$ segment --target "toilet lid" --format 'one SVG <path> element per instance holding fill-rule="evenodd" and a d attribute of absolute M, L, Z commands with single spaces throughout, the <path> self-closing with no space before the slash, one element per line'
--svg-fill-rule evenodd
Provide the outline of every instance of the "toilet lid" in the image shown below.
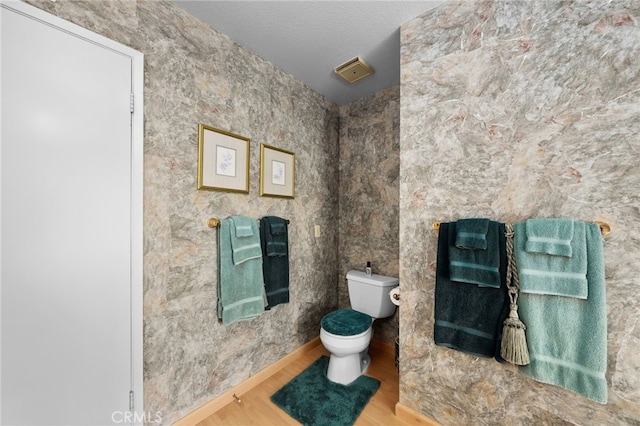
<path fill-rule="evenodd" d="M 335 335 L 346 336 L 356 335 L 364 332 L 372 325 L 372 318 L 368 315 L 352 309 L 341 309 L 323 316 L 321 323 L 321 327 L 327 332 Z"/>

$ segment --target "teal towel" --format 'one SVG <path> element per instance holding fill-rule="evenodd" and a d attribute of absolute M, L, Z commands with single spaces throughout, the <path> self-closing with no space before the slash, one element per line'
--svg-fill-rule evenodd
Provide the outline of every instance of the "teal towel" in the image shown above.
<path fill-rule="evenodd" d="M 218 269 L 219 274 L 218 285 L 218 316 L 225 326 L 240 320 L 252 318 L 261 314 L 264 310 L 264 283 L 261 257 L 244 261 L 237 265 L 233 263 L 232 245 L 233 219 L 222 219 L 218 232 L 218 258 L 219 262 Z"/>
<path fill-rule="evenodd" d="M 520 293 L 518 301 L 520 317 L 527 327 L 526 333 L 531 362 L 527 367 L 521 367 L 526 375 L 537 381 L 562 387 L 605 405 L 607 401 L 607 382 L 605 376 L 607 364 L 607 323 L 604 263 L 601 232 L 597 224 L 585 224 L 586 230 L 588 291 L 589 295 L 588 300 L 526 293 Z M 518 241 L 518 228 L 516 228 L 516 241 Z M 520 233 L 525 228 L 521 224 Z"/>
<path fill-rule="evenodd" d="M 231 244 L 233 261 L 234 265 L 238 265 L 252 259 L 262 258 L 262 251 L 260 245 L 260 241 L 258 228 L 256 220 L 245 216 L 233 216 L 230 218 L 231 224 Z"/>
<path fill-rule="evenodd" d="M 555 295 L 586 299 L 588 295 L 587 270 L 587 257 L 585 233 L 585 222 L 575 221 L 574 226 L 573 238 L 571 241 L 572 257 L 556 256 L 538 253 L 529 253 L 526 249 L 526 242 L 528 237 L 526 223 L 522 222 L 514 225 L 515 235 L 515 251 L 520 283 L 520 291 L 524 293 Z"/>
<path fill-rule="evenodd" d="M 471 218 L 473 219 L 462 219 L 457 221 L 456 228 L 456 239 L 455 246 L 460 249 L 481 250 L 487 250 L 487 241 L 486 237 L 489 226 L 489 219 Z"/>
<path fill-rule="evenodd" d="M 254 219 L 244 216 L 233 216 L 231 219 L 233 220 L 234 224 L 235 237 L 238 238 L 249 237 L 254 235 Z"/>
<path fill-rule="evenodd" d="M 526 251 L 532 253 L 540 253 L 559 256 L 572 257 L 572 252 L 571 242 L 574 232 L 574 221 L 571 219 L 530 219 L 526 221 Z"/>
<path fill-rule="evenodd" d="M 450 280 L 460 282 L 495 288 L 499 288 L 501 284 L 499 268 L 500 264 L 499 239 L 498 222 L 489 221 L 487 235 L 486 234 L 487 246 L 487 250 L 474 250 L 460 249 L 455 246 L 455 235 L 449 250 L 449 264 Z M 457 222 L 449 225 L 457 234 Z"/>

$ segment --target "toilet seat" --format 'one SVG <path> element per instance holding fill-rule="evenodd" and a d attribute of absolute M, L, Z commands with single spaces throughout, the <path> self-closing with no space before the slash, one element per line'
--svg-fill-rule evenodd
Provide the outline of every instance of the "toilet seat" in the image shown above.
<path fill-rule="evenodd" d="M 364 333 L 371 327 L 373 319 L 367 314 L 351 309 L 340 309 L 325 315 L 321 321 L 321 328 L 325 330 L 328 333 L 338 336 L 355 336 Z"/>

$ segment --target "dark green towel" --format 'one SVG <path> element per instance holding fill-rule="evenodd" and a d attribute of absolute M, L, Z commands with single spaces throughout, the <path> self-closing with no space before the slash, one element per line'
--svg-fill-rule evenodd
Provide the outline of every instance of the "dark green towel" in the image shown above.
<path fill-rule="evenodd" d="M 268 305 L 266 309 L 276 306 L 276 305 L 289 302 L 289 267 L 288 244 L 288 229 L 286 220 L 282 218 L 274 216 L 265 216 L 260 221 L 260 236 L 262 252 L 264 281 L 266 294 Z"/>
<path fill-rule="evenodd" d="M 455 246 L 460 249 L 477 250 L 487 250 L 487 241 L 486 237 L 489 227 L 489 219 L 483 218 L 471 218 L 469 219 L 462 219 L 457 221 L 457 228 L 456 239 Z"/>
<path fill-rule="evenodd" d="M 452 281 L 449 275 L 449 248 L 455 246 L 455 223 L 442 223 L 440 227 L 438 245 L 435 296 L 435 315 L 434 338 L 436 344 L 454 349 L 477 356 L 494 357 L 500 362 L 505 362 L 500 356 L 500 346 L 503 323 L 508 314 L 509 307 L 506 283 L 506 251 L 504 231 L 504 224 L 498 224 L 499 236 L 500 270 L 501 284 L 499 288 L 483 287 Z"/>
<path fill-rule="evenodd" d="M 268 216 L 266 221 L 266 226 L 264 234 L 266 252 L 267 256 L 288 256 L 287 225 L 286 220 L 272 216 Z"/>
<path fill-rule="evenodd" d="M 450 269 L 450 279 L 454 281 L 490 287 L 499 288 L 501 284 L 500 268 L 501 264 L 500 255 L 499 238 L 504 238 L 504 232 L 499 236 L 498 222 L 492 221 L 488 221 L 488 228 L 486 236 L 487 246 L 487 250 L 477 250 L 461 249 L 456 247 L 457 231 L 458 223 L 450 223 L 449 228 L 453 233 L 453 237 L 450 241 L 449 251 Z"/>

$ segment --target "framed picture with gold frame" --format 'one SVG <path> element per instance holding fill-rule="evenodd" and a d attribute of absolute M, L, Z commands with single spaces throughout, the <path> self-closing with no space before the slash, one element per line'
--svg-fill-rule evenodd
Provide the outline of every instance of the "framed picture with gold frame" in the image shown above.
<path fill-rule="evenodd" d="M 294 198 L 295 178 L 295 153 L 264 144 L 261 144 L 260 196 L 267 196 L 287 198 Z"/>
<path fill-rule="evenodd" d="M 250 139 L 239 135 L 202 124 L 198 125 L 198 170 L 197 189 L 202 190 L 214 190 L 245 193 L 249 193 L 249 155 Z"/>

